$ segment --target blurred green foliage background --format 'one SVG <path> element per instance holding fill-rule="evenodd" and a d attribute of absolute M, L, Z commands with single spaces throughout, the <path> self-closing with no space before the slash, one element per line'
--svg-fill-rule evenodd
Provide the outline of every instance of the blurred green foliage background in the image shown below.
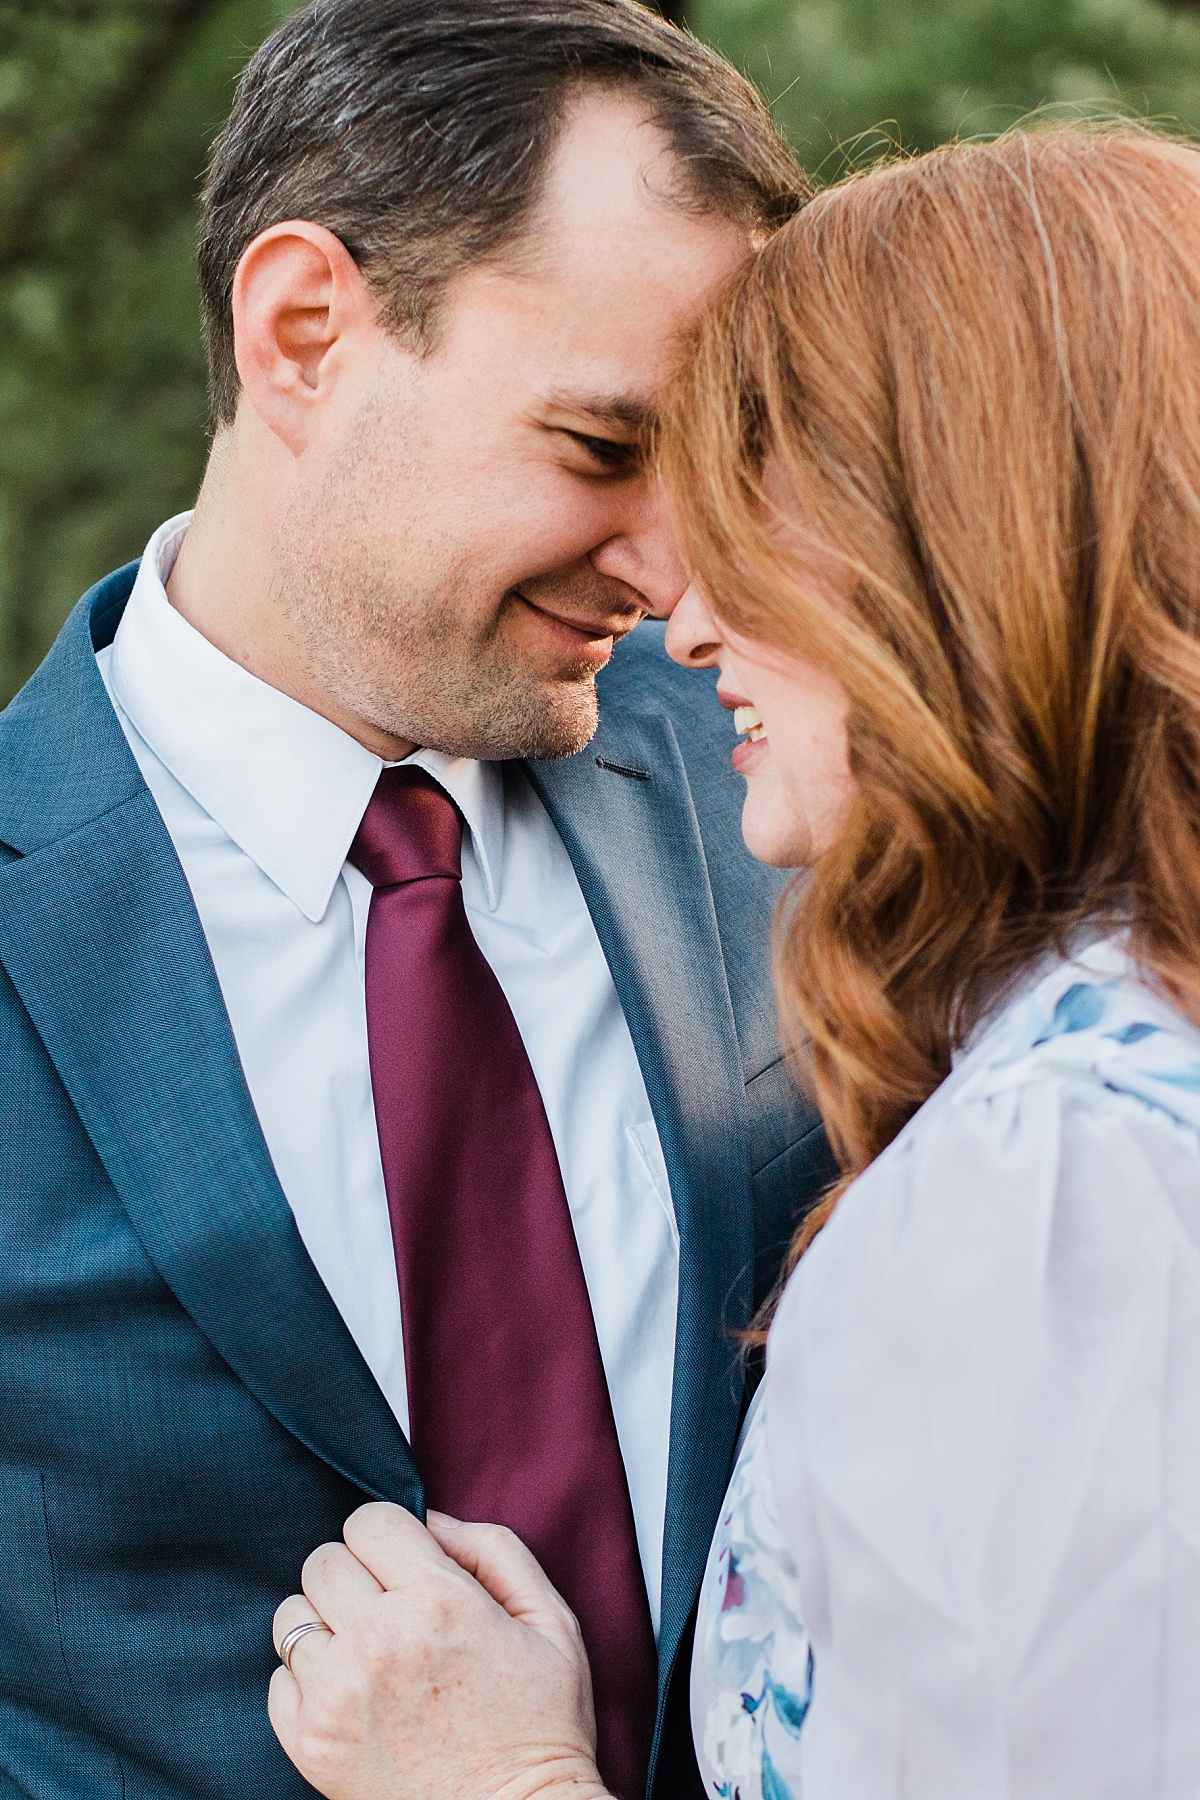
<path fill-rule="evenodd" d="M 157 522 L 191 501 L 206 454 L 203 365 L 192 271 L 196 193 L 209 139 L 225 114 L 239 67 L 295 0 L 0 0 L 0 703 L 38 662 L 75 597 L 98 576 L 138 553 Z M 1200 11 L 1168 0 L 692 0 L 663 8 L 723 49 L 765 89 L 808 168 L 826 180 L 888 139 L 919 149 L 960 133 L 991 131 L 1042 105 L 1149 113 L 1200 133 Z"/>

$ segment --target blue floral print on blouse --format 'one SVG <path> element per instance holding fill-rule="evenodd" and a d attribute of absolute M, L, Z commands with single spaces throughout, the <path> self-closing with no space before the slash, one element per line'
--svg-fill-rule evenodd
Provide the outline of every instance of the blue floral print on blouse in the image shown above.
<path fill-rule="evenodd" d="M 764 1412 L 761 1404 L 752 1416 L 718 1526 L 706 1574 L 700 1626 L 704 1641 L 699 1648 L 716 1687 L 703 1722 L 703 1747 L 714 1794 L 721 1800 L 793 1800 L 793 1790 L 781 1771 L 791 1741 L 798 1739 L 811 1700 L 813 1667 L 811 1650 L 800 1613 L 793 1566 L 778 1521 L 766 1460 Z"/>
<path fill-rule="evenodd" d="M 1014 1002 L 979 1043 L 980 1067 L 976 1078 L 985 1081 L 990 1090 L 1049 1075 L 1091 1078 L 1114 1091 L 1131 1095 L 1193 1127 L 1200 1127 L 1200 1061 L 1182 1033 L 1189 1030 L 1167 1000 L 1142 983 L 1118 943 L 1110 940 L 1095 944 L 1046 979 L 1023 1001 Z"/>

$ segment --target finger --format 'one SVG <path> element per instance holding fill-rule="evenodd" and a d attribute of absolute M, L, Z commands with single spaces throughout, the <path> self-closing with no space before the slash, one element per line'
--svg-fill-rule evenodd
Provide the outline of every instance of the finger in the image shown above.
<path fill-rule="evenodd" d="M 509 1615 L 530 1624 L 574 1616 L 533 1555 L 516 1534 L 500 1526 L 464 1523 L 432 1511 L 428 1516 L 428 1529 L 448 1557 L 475 1578 Z"/>
<path fill-rule="evenodd" d="M 361 1507 L 344 1522 L 344 1538 L 349 1550 L 385 1589 L 404 1587 L 419 1572 L 425 1572 L 432 1565 L 445 1567 L 445 1559 L 436 1539 L 414 1516 L 398 1506 L 375 1501 Z"/>
<path fill-rule="evenodd" d="M 292 1595 L 285 1599 L 277 1608 L 273 1619 L 272 1636 L 277 1656 L 279 1655 L 284 1638 L 293 1627 L 306 1622 L 321 1622 L 321 1615 L 304 1595 Z"/>
<path fill-rule="evenodd" d="M 297 1742 L 301 1691 L 298 1683 L 281 1664 L 273 1673 L 268 1690 L 267 1707 L 270 1723 L 285 1752 L 290 1756 Z"/>
<path fill-rule="evenodd" d="M 347 1630 L 365 1609 L 376 1601 L 383 1590 L 381 1584 L 343 1544 L 324 1544 L 312 1553 L 304 1563 L 301 1579 L 305 1594 L 320 1616 L 335 1630 Z"/>
<path fill-rule="evenodd" d="M 277 1655 L 282 1659 L 283 1651 L 287 1649 L 287 1670 L 302 1685 L 320 1657 L 327 1651 L 332 1638 L 332 1632 L 320 1613 L 303 1595 L 288 1597 L 277 1609 L 273 1623 L 273 1639 Z M 310 1624 L 320 1626 L 319 1630 L 306 1631 L 288 1647 L 287 1638 L 297 1627 Z"/>

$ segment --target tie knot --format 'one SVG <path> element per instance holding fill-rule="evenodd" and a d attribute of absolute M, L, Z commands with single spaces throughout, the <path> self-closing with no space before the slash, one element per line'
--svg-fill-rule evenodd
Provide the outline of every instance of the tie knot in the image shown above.
<path fill-rule="evenodd" d="M 376 889 L 433 877 L 461 880 L 461 850 L 462 822 L 456 806 L 439 784 L 421 769 L 399 766 L 383 770 L 347 857 Z"/>

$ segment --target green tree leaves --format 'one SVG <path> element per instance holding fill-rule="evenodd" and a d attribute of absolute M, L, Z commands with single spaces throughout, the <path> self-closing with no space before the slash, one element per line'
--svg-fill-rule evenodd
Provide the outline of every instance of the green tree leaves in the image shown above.
<path fill-rule="evenodd" d="M 92 580 L 139 551 L 154 525 L 192 497 L 204 462 L 204 370 L 192 269 L 196 193 L 209 139 L 225 114 L 241 64 L 286 9 L 270 0 L 25 0 L 0 7 L 0 699 L 13 690 L 41 657 L 71 603 Z"/>
<path fill-rule="evenodd" d="M 809 169 L 828 178 L 843 172 L 847 156 L 858 161 L 890 139 L 917 150 L 957 135 L 998 130 L 1046 104 L 1089 113 L 1123 108 L 1200 127 L 1200 16 L 1150 0 L 694 0 L 690 15 L 694 29 L 720 47 L 762 86 Z"/>
<path fill-rule="evenodd" d="M 0 0 L 0 702 L 32 671 L 72 602 L 95 578 L 139 552 L 154 525 L 193 498 L 206 454 L 203 362 L 192 263 L 196 195 L 210 138 L 226 113 L 239 67 L 296 0 Z M 689 21 L 759 81 L 810 169 L 827 180 L 889 138 L 920 149 L 960 132 L 993 131 L 1045 103 L 1090 111 L 1124 106 L 1200 130 L 1200 13 L 1154 0 L 690 0 Z"/>

